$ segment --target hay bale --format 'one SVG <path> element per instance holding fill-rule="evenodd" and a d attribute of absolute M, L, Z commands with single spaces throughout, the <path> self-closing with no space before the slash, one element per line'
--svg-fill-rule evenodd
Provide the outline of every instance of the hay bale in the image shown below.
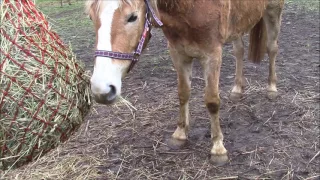
<path fill-rule="evenodd" d="M 71 134 L 80 126 L 89 110 L 90 106 L 89 85 L 88 77 L 84 70 L 84 66 L 75 57 L 70 47 L 65 45 L 56 33 L 52 31 L 44 15 L 37 9 L 32 1 L 28 0 L 1 0 L 0 11 L 1 11 L 0 42 L 1 47 L 0 54 L 1 58 L 0 65 L 0 169 L 16 168 L 41 156 L 52 149 L 56 147 L 62 142 L 68 139 Z"/>

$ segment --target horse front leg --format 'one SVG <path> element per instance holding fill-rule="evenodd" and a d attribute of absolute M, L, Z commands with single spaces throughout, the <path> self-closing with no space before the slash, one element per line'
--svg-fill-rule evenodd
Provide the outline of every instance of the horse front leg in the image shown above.
<path fill-rule="evenodd" d="M 171 57 L 175 68 L 177 73 L 178 81 L 178 92 L 180 108 L 179 117 L 176 129 L 168 143 L 169 147 L 173 149 L 177 149 L 181 148 L 185 145 L 187 138 L 187 134 L 189 126 L 189 117 L 190 119 L 189 110 L 189 100 L 191 88 L 191 83 L 190 79 L 192 72 L 192 58 L 185 55 L 183 55 L 177 52 L 174 48 L 170 48 L 170 46 L 169 45 L 170 53 Z"/>
<path fill-rule="evenodd" d="M 210 56 L 206 58 L 201 60 L 202 65 L 204 70 L 204 76 L 206 81 L 205 94 L 205 100 L 206 106 L 209 112 L 211 120 L 211 136 L 213 144 L 211 151 L 211 162 L 216 165 L 221 165 L 225 164 L 228 160 L 227 151 L 223 144 L 223 136 L 220 125 L 219 116 L 220 101 L 219 92 L 219 83 L 220 71 L 222 55 L 222 45 L 217 45 Z"/>

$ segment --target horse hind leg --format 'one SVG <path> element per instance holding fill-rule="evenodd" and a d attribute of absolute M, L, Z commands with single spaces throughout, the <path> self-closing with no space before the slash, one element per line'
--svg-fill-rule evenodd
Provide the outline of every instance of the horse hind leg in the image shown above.
<path fill-rule="evenodd" d="M 243 72 L 243 68 L 244 50 L 244 45 L 242 37 L 240 37 L 233 42 L 233 48 L 234 54 L 236 58 L 236 71 L 235 82 L 230 95 L 230 99 L 233 101 L 237 101 L 241 98 L 245 81 L 244 79 Z"/>
<path fill-rule="evenodd" d="M 281 20 L 282 7 L 279 2 L 275 2 L 279 4 L 272 4 L 268 6 L 265 13 L 263 17 L 263 19 L 265 23 L 267 32 L 267 51 L 269 58 L 269 74 L 268 81 L 267 94 L 268 98 L 272 100 L 276 98 L 278 93 L 277 94 L 277 89 L 276 85 L 277 79 L 275 67 L 275 63 L 276 57 L 278 53 L 278 43 L 277 43 L 280 30 Z"/>
<path fill-rule="evenodd" d="M 171 138 L 168 143 L 168 146 L 173 149 L 180 149 L 186 144 L 187 140 L 187 134 L 189 126 L 189 120 L 190 116 L 189 111 L 189 100 L 191 88 L 191 83 L 190 79 L 192 72 L 192 58 L 184 55 L 182 55 L 176 51 L 172 48 L 169 47 L 171 57 L 178 76 L 178 93 L 180 106 L 180 110 L 178 122 L 177 127 Z"/>

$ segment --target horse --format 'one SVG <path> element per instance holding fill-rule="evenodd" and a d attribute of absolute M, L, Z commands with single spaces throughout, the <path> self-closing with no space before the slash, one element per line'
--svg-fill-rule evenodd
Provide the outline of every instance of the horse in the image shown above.
<path fill-rule="evenodd" d="M 214 165 L 223 165 L 228 162 L 228 154 L 223 142 L 223 134 L 220 126 L 219 115 L 220 104 L 219 87 L 220 70 L 222 59 L 222 48 L 225 43 L 232 42 L 234 54 L 236 58 L 236 68 L 234 85 L 230 95 L 231 100 L 239 100 L 242 96 L 244 84 L 243 70 L 244 50 L 243 35 L 249 34 L 249 42 L 248 59 L 254 63 L 259 63 L 267 53 L 269 59 L 269 73 L 267 91 L 267 97 L 274 100 L 277 96 L 275 62 L 278 51 L 278 38 L 280 30 L 282 12 L 284 5 L 284 0 L 164 0 L 121 0 L 109 1 L 89 0 L 86 4 L 86 10 L 94 24 L 96 36 L 93 74 L 90 79 L 92 93 L 96 102 L 107 105 L 114 103 L 121 94 L 122 79 L 128 74 L 138 60 L 141 53 L 151 38 L 150 32 L 151 28 L 161 28 L 168 42 L 168 46 L 171 58 L 178 77 L 178 93 L 180 109 L 177 127 L 168 142 L 169 147 L 180 148 L 186 144 L 189 127 L 189 102 L 191 86 L 190 78 L 192 70 L 193 59 L 197 59 L 202 66 L 205 81 L 204 96 L 206 107 L 210 116 L 212 146 L 210 160 Z"/>

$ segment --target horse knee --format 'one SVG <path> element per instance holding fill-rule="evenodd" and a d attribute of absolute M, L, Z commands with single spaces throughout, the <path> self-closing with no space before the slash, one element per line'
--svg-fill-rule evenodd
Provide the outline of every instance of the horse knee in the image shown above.
<path fill-rule="evenodd" d="M 208 110 L 211 114 L 215 114 L 218 113 L 220 106 L 220 98 L 214 98 L 209 101 L 206 101 L 206 106 Z"/>

